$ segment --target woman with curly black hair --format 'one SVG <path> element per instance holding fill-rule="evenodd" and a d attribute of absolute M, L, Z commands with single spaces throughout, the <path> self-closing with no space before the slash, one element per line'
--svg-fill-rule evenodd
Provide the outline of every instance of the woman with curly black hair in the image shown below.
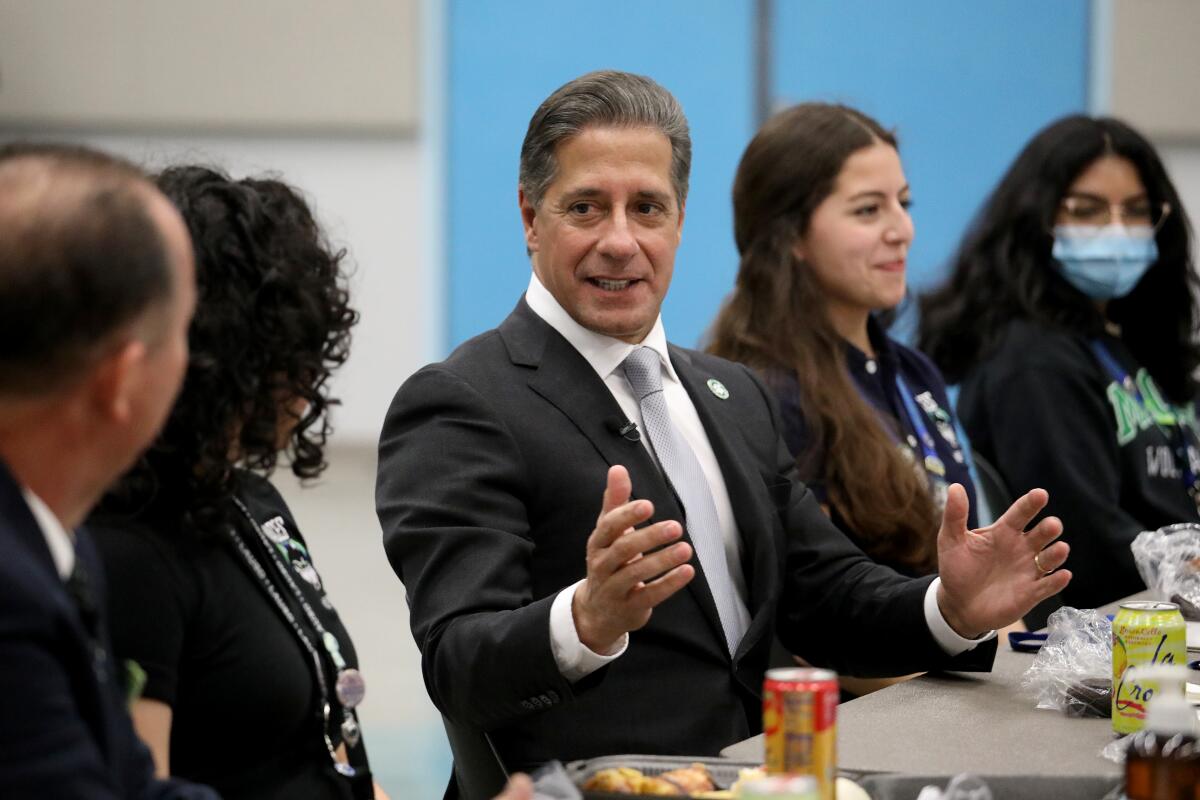
<path fill-rule="evenodd" d="M 1197 510 L 1199 465 L 1194 406 L 1200 351 L 1196 339 L 1196 290 L 1188 221 L 1178 195 L 1153 147 L 1137 132 L 1116 119 L 1069 116 L 1040 131 L 1022 151 L 985 204 L 958 251 L 948 283 L 921 299 L 920 345 L 951 381 L 963 383 L 957 409 L 976 452 L 993 465 L 1013 493 L 1042 485 L 1051 495 L 1047 512 L 1062 518 L 1074 577 L 1060 599 L 1076 607 L 1094 607 L 1143 589 L 1129 547 L 1138 532 L 1178 521 L 1200 521 Z"/>
<path fill-rule="evenodd" d="M 210 784 L 226 798 L 371 798 L 373 789 L 354 709 L 365 690 L 350 638 L 324 591 L 304 540 L 281 497 L 267 480 L 283 452 L 296 476 L 313 479 L 325 468 L 330 373 L 345 361 L 357 313 L 349 307 L 342 252 L 330 249 L 300 194 L 278 180 L 236 180 L 206 167 L 177 167 L 158 175 L 157 185 L 178 206 L 190 230 L 196 257 L 198 301 L 189 336 L 191 354 L 183 389 L 161 435 L 142 460 L 107 497 L 92 521 L 110 576 L 114 649 L 145 671 L 145 688 L 132 707 L 137 730 L 150 747 L 159 771 Z"/>

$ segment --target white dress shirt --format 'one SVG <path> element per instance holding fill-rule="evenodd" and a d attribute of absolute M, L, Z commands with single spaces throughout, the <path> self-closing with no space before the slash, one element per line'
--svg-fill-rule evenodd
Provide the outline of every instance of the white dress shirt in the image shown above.
<path fill-rule="evenodd" d="M 28 488 L 22 486 L 21 491 L 28 506 L 44 537 L 59 575 L 65 581 L 73 571 L 76 557 L 73 538 L 46 504 Z"/>
<path fill-rule="evenodd" d="M 584 358 L 604 382 L 628 419 L 644 430 L 640 407 L 621 368 L 622 362 L 635 347 L 646 346 L 658 353 L 663 367 L 663 393 L 673 424 L 693 450 L 708 481 L 718 518 L 733 583 L 745 606 L 748 598 L 742 566 L 741 543 L 724 479 L 709 440 L 693 404 L 671 364 L 661 315 L 641 344 L 635 345 L 588 330 L 573 319 L 533 274 L 525 298 L 531 310 L 565 338 Z M 624 636 L 616 652 L 608 655 L 595 653 L 580 642 L 573 620 L 572 604 L 575 591 L 581 581 L 559 592 L 552 605 L 550 616 L 550 634 L 553 655 L 561 673 L 570 681 L 578 680 L 622 655 L 628 645 L 628 634 Z M 935 579 L 925 595 L 924 606 L 925 617 L 935 639 L 948 654 L 954 655 L 971 649 L 996 634 L 973 640 L 963 638 L 953 631 L 938 610 L 936 596 L 940 579 Z M 642 436 L 642 444 L 649 450 L 648 437 Z"/>

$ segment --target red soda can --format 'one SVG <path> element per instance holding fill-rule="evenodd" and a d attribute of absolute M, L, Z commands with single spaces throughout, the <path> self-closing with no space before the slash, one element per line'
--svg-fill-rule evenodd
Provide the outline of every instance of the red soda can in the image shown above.
<path fill-rule="evenodd" d="M 768 670 L 764 684 L 763 705 L 767 774 L 810 775 L 817 779 L 820 800 L 834 800 L 836 776 L 836 710 L 839 699 L 839 687 L 836 673 L 830 670 L 807 668 L 784 668 Z"/>

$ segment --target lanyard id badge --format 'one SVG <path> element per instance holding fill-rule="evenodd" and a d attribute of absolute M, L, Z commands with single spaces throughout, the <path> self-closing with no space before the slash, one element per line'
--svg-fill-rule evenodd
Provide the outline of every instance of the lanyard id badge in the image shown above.
<path fill-rule="evenodd" d="M 923 466 L 932 480 L 945 484 L 946 466 L 938 454 L 935 441 L 924 419 L 924 415 L 917 406 L 913 396 L 903 378 L 897 373 L 895 380 L 897 389 L 910 424 L 916 433 Z"/>
<path fill-rule="evenodd" d="M 365 683 L 360 672 L 346 663 L 336 636 L 324 627 L 290 575 L 271 537 L 236 495 L 232 500 L 242 515 L 250 524 L 267 554 L 276 574 L 281 577 L 319 639 L 319 645 L 334 665 L 336 676 L 331 693 L 316 642 L 311 639 L 263 566 L 233 526 L 228 526 L 228 533 L 235 548 L 308 654 L 313 664 L 319 695 L 319 713 L 324 743 L 334 768 L 338 773 L 351 780 L 354 796 L 371 796 L 370 776 L 355 709 L 365 695 Z M 341 735 L 349 757 L 349 764 L 340 760 L 328 732 L 334 698 L 342 709 Z"/>

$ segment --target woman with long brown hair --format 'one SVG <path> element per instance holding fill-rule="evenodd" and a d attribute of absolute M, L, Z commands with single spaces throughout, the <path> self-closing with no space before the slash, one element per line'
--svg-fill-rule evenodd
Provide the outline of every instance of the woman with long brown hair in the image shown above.
<path fill-rule="evenodd" d="M 905 296 L 906 258 L 914 233 L 908 210 L 910 195 L 893 135 L 863 113 L 838 104 L 806 103 L 789 108 L 768 121 L 747 148 L 737 171 L 733 195 L 736 241 L 741 257 L 735 288 L 714 324 L 709 351 L 758 369 L 778 397 L 787 441 L 801 474 L 838 526 L 873 558 L 909 575 L 926 575 L 937 569 L 936 539 L 947 486 L 957 482 L 974 498 L 974 491 L 940 374 L 926 357 L 888 337 L 876 314 L 896 307 Z M 972 507 L 970 527 L 977 525 Z"/>

